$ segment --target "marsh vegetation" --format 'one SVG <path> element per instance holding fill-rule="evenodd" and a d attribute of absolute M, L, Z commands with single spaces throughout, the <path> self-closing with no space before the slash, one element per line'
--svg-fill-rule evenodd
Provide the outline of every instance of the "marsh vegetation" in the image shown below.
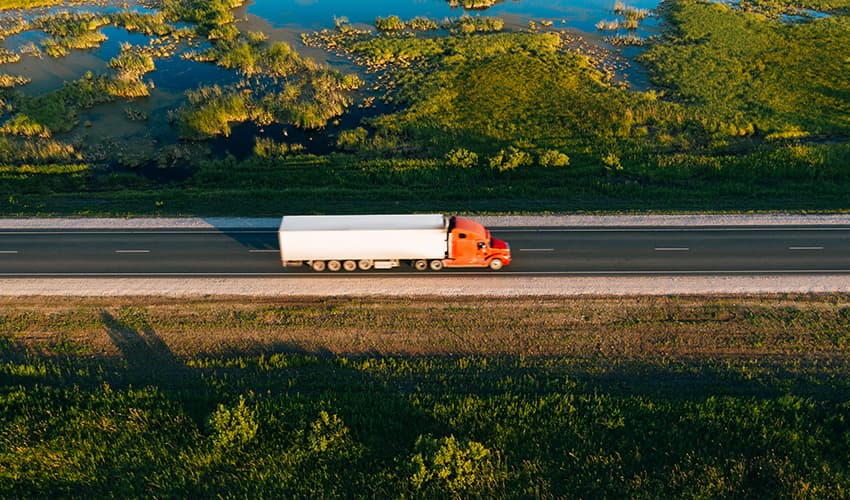
<path fill-rule="evenodd" d="M 5 106 L 0 131 L 5 135 L 68 142 L 103 176 L 70 183 L 78 191 L 46 190 L 19 180 L 4 187 L 16 193 L 8 212 L 65 211 L 90 199 L 119 212 L 147 212 L 156 198 L 158 211 L 275 214 L 282 208 L 275 199 L 297 211 L 373 209 L 460 210 L 775 209 L 845 209 L 850 173 L 843 159 L 848 153 L 850 91 L 842 69 L 847 53 L 848 17 L 839 13 L 798 23 L 739 7 L 685 0 L 665 3 L 653 14 L 667 23 L 662 37 L 648 40 L 631 29 L 650 14 L 619 1 L 608 8 L 618 19 L 611 45 L 650 44 L 639 58 L 653 81 L 647 90 L 630 89 L 625 66 L 617 66 L 611 54 L 550 23 L 506 30 L 499 16 L 465 15 L 438 22 L 422 17 L 378 16 L 373 31 L 336 18 L 335 28 L 302 35 L 302 41 L 312 49 L 321 48 L 359 67 L 359 75 L 332 70 L 301 55 L 297 47 L 240 24 L 233 14 L 234 2 L 187 3 L 170 0 L 158 3 L 154 12 L 54 15 L 7 23 L 11 33 L 27 22 L 41 27 L 49 37 L 41 47 L 73 45 L 75 39 L 108 24 L 145 35 L 147 43 L 126 44 L 108 59 L 107 70 L 67 81 L 63 88 L 38 95 L 26 94 L 26 80 L 8 72 L 0 93 Z M 213 141 L 217 154 L 176 155 L 189 161 L 182 171 L 194 173 L 169 186 L 141 178 L 129 182 L 135 191 L 110 193 L 102 188 L 113 180 L 120 191 L 130 173 L 113 178 L 110 165 L 161 165 L 159 136 L 139 141 L 138 151 L 122 151 L 116 161 L 104 153 L 109 144 L 87 146 L 85 130 L 97 105 L 110 102 L 127 121 L 173 130 L 170 141 Z M 165 110 L 146 104 L 160 96 L 153 84 L 160 65 L 172 66 L 172 60 L 219 68 L 230 80 L 204 82 L 181 89 L 182 99 Z M 205 202 L 230 196 L 255 200 L 251 207 Z M 220 155 L 239 142 L 238 160 Z M 170 143 L 174 152 L 190 145 Z M 353 109 L 366 118 L 358 123 Z"/>

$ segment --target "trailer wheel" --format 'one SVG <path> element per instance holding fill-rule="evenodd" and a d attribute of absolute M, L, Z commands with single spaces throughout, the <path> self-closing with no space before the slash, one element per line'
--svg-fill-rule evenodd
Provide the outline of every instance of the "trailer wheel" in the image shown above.
<path fill-rule="evenodd" d="M 491 260 L 489 264 L 489 268 L 492 270 L 497 271 L 503 268 L 503 261 L 500 259 L 496 258 L 496 259 Z"/>
<path fill-rule="evenodd" d="M 370 270 L 373 266 L 374 264 L 372 260 L 364 259 L 359 261 L 358 262 L 357 264 L 360 270 L 366 271 Z"/>
<path fill-rule="evenodd" d="M 428 267 L 428 262 L 425 260 L 418 260 L 413 263 L 413 265 L 414 269 L 418 271 L 425 271 Z"/>
<path fill-rule="evenodd" d="M 430 269 L 433 271 L 439 271 L 443 269 L 443 264 L 442 260 L 432 260 L 430 263 Z"/>
<path fill-rule="evenodd" d="M 313 271 L 318 272 L 323 272 L 326 268 L 326 264 L 324 261 L 318 260 L 316 261 L 312 261 L 311 263 L 311 267 Z"/>
<path fill-rule="evenodd" d="M 357 269 L 358 266 L 356 261 L 351 260 L 347 260 L 343 262 L 343 269 L 348 272 L 351 272 Z"/>
<path fill-rule="evenodd" d="M 337 260 L 331 260 L 327 262 L 327 269 L 332 272 L 338 272 L 341 268 L 342 267 L 341 263 Z"/>

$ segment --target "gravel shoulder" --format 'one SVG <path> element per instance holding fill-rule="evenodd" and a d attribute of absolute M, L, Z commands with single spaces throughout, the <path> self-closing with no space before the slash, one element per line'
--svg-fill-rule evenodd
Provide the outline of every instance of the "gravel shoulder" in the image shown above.
<path fill-rule="evenodd" d="M 791 214 L 680 214 L 676 215 L 561 215 L 467 216 L 489 227 L 547 226 L 552 227 L 600 227 L 683 226 L 758 226 L 781 225 L 850 225 L 850 214 L 815 214 L 811 215 Z M 142 229 L 146 228 L 193 229 L 254 229 L 277 228 L 281 218 L 190 217 L 186 218 L 0 218 L 0 229 Z"/>
<path fill-rule="evenodd" d="M 850 277 L 837 275 L 775 276 L 661 276 L 617 277 L 498 277 L 467 280 L 452 278 L 417 279 L 373 277 L 358 279 L 333 280 L 321 278 L 113 278 L 30 278 L 0 279 L 0 295 L 27 296 L 89 296 L 93 297 L 136 296 L 193 297 L 213 296 L 316 297 L 402 297 L 435 296 L 449 297 L 472 296 L 503 297 L 685 295 L 787 293 L 850 293 Z"/>

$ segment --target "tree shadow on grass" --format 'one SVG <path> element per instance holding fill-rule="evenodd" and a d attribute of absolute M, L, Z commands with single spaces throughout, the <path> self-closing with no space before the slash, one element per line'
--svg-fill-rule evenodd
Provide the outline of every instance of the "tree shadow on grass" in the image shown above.
<path fill-rule="evenodd" d="M 130 325 L 128 322 L 120 320 L 104 309 L 101 313 L 101 319 L 106 328 L 107 334 L 115 346 L 121 351 L 122 357 L 131 371 L 148 372 L 152 373 L 185 372 L 185 366 L 173 353 L 169 347 L 144 320 L 139 326 Z"/>
<path fill-rule="evenodd" d="M 217 399 L 215 390 L 208 385 L 197 371 L 185 364 L 183 360 L 176 356 L 168 345 L 144 319 L 136 317 L 131 320 L 122 319 L 103 309 L 101 319 L 112 342 L 120 351 L 127 370 L 118 370 L 115 382 L 126 384 L 130 386 L 155 386 L 171 397 L 174 401 L 178 401 L 187 413 L 201 427 Z"/>
<path fill-rule="evenodd" d="M 420 409 L 413 406 L 404 391 L 394 390 L 364 371 L 336 361 L 336 354 L 326 349 L 306 349 L 300 345 L 284 342 L 258 346 L 244 345 L 213 353 L 201 354 L 196 358 L 213 360 L 213 366 L 194 366 L 182 360 L 141 316 L 126 317 L 103 310 L 101 319 L 112 342 L 120 351 L 126 367 L 126 384 L 156 386 L 176 401 L 202 426 L 215 405 L 235 400 L 239 394 L 256 394 L 265 400 L 298 400 L 304 405 L 306 420 L 314 419 L 322 408 L 339 415 L 352 427 L 359 441 L 378 455 L 390 455 L 413 444 L 398 442 L 410 434 L 410 427 L 437 434 L 449 433 L 450 429 Z M 277 368 L 271 360 L 275 355 L 285 356 Z M 263 367 L 257 360 L 261 355 L 267 360 Z M 381 432 L 374 432 L 374 425 L 381 426 Z"/>

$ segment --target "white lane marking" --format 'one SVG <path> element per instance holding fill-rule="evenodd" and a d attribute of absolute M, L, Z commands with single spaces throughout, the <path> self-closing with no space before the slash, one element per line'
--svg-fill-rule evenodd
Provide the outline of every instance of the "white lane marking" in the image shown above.
<path fill-rule="evenodd" d="M 528 252 L 553 252 L 555 248 L 520 248 L 519 251 Z"/>
<path fill-rule="evenodd" d="M 690 248 L 686 247 L 657 247 L 653 249 L 656 251 L 676 251 L 685 252 L 690 251 Z"/>
<path fill-rule="evenodd" d="M 0 250 L 0 254 L 17 254 L 20 253 L 16 250 Z"/>
<path fill-rule="evenodd" d="M 791 246 L 793 247 L 788 247 L 788 250 L 793 251 L 815 251 L 824 250 L 824 246 L 816 246 L 802 247 L 804 246 L 795 247 Z"/>
<path fill-rule="evenodd" d="M 275 250 L 257 249 L 251 249 L 250 248 L 249 253 L 279 253 L 279 250 Z"/>
<path fill-rule="evenodd" d="M 148 253 L 152 252 L 150 250 L 132 249 L 130 250 L 115 250 L 115 253 L 124 254 L 139 254 Z"/>

